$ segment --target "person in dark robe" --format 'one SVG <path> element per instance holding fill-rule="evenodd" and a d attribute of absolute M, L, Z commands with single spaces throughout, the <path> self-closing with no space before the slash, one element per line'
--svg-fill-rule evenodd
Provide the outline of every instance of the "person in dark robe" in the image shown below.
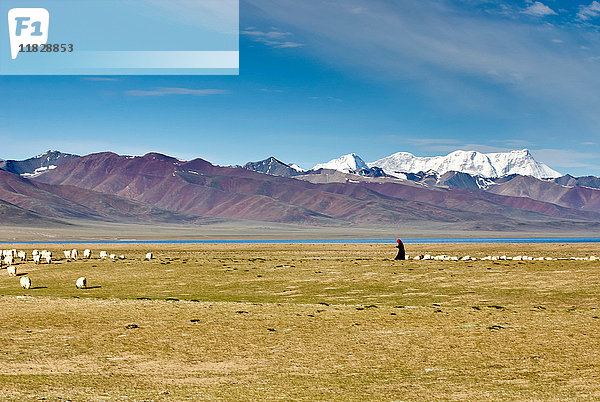
<path fill-rule="evenodd" d="M 405 254 L 405 250 L 403 242 L 399 239 L 398 238 L 396 248 L 398 248 L 398 253 L 395 259 L 396 260 L 405 260 L 406 258 Z"/>

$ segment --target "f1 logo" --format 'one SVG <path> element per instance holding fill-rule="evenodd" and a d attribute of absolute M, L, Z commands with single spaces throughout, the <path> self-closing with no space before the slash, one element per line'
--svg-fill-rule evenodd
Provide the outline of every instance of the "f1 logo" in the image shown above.
<path fill-rule="evenodd" d="M 14 8 L 8 11 L 8 22 L 10 39 L 11 53 L 11 59 L 16 59 L 22 46 L 27 45 L 40 45 L 47 44 L 49 24 L 49 12 L 43 8 Z"/>

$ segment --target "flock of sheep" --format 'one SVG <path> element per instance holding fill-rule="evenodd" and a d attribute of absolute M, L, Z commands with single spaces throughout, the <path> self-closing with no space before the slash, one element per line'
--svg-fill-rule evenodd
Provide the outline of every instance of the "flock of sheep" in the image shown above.
<path fill-rule="evenodd" d="M 504 255 L 500 256 L 489 256 L 478 258 L 467 255 L 462 257 L 443 255 L 435 255 L 425 254 L 423 255 L 418 255 L 411 258 L 414 260 L 429 260 L 452 261 L 499 261 L 503 260 L 522 261 L 549 261 L 566 260 L 589 261 L 599 261 L 600 257 L 597 256 L 560 258 L 552 257 L 535 257 L 523 255 L 513 256 L 513 257 Z"/>
<path fill-rule="evenodd" d="M 17 270 L 15 264 L 18 258 L 22 262 L 27 262 L 27 253 L 21 250 L 11 249 L 9 250 L 0 250 L 0 270 L 5 265 L 9 277 L 17 277 Z M 36 264 L 40 264 L 45 261 L 48 265 L 52 263 L 52 252 L 47 250 L 33 250 L 32 254 L 32 261 Z M 64 250 L 64 257 L 68 260 L 77 260 L 79 254 L 77 249 Z M 109 258 L 113 261 L 117 259 L 125 259 L 124 255 L 117 256 L 114 254 L 108 254 L 107 251 L 100 251 L 99 258 L 102 260 Z M 20 277 L 20 286 L 24 289 L 30 289 L 32 285 L 31 279 L 27 276 Z M 79 289 L 85 289 L 87 286 L 87 278 L 81 277 L 76 280 L 75 286 Z M 92 258 L 92 251 L 86 248 L 83 253 L 83 258 L 88 260 Z M 153 260 L 153 254 L 150 252 L 145 255 L 146 260 Z"/>

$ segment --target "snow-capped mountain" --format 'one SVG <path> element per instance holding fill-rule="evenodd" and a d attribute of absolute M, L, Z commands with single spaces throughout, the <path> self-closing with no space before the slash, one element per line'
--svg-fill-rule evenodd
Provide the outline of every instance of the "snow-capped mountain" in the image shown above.
<path fill-rule="evenodd" d="M 544 164 L 536 161 L 527 149 L 502 153 L 491 153 L 485 154 L 474 151 L 455 151 L 445 156 L 427 157 L 418 157 L 402 151 L 368 164 L 371 168 L 375 166 L 382 168 L 389 175 L 403 178 L 402 173 L 435 172 L 439 175 L 452 171 L 465 173 L 486 178 L 495 178 L 515 174 L 540 178 L 556 178 L 563 175 Z"/>
<path fill-rule="evenodd" d="M 328 169 L 340 171 L 346 173 L 352 173 L 358 171 L 362 169 L 369 169 L 369 167 L 357 154 L 353 153 L 351 154 L 345 155 L 337 159 L 334 159 L 326 163 L 320 164 L 315 165 L 312 170 L 316 171 L 320 169 Z"/>
<path fill-rule="evenodd" d="M 293 164 L 293 163 L 289 165 L 289 167 L 297 171 L 298 172 L 305 172 L 307 171 L 296 164 Z"/>
<path fill-rule="evenodd" d="M 79 157 L 78 155 L 69 154 L 58 151 L 47 151 L 47 152 L 25 160 L 20 161 L 12 160 L 7 160 L 0 163 L 0 168 L 7 171 L 26 177 L 35 177 L 54 169 L 62 164 Z"/>
<path fill-rule="evenodd" d="M 264 160 L 256 162 L 250 162 L 243 166 L 246 169 L 259 172 L 276 176 L 291 177 L 295 176 L 304 172 L 304 170 L 293 164 L 291 165 L 286 164 L 273 157 L 270 157 Z"/>

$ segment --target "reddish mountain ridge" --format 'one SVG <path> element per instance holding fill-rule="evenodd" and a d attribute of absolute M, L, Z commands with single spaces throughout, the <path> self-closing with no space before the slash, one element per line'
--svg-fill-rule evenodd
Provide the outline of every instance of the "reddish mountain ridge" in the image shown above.
<path fill-rule="evenodd" d="M 600 221 L 600 214 L 575 210 L 531 199 L 508 197 L 477 190 L 447 190 L 420 188 L 399 183 L 350 183 L 316 184 L 290 178 L 272 176 L 240 168 L 219 167 L 201 159 L 186 162 L 160 154 L 153 153 L 138 157 L 121 156 L 111 153 L 98 153 L 72 160 L 35 179 L 53 185 L 68 185 L 136 200 L 162 209 L 195 216 L 202 215 L 207 216 L 317 225 L 362 224 L 389 224 L 431 222 L 454 224 L 461 223 L 463 227 L 480 227 L 505 230 L 526 224 L 555 226 L 569 219 L 581 225 L 597 226 Z"/>
<path fill-rule="evenodd" d="M 42 218 L 56 218 L 49 221 L 55 223 L 63 219 L 78 219 L 114 222 L 172 222 L 176 223 L 193 221 L 194 218 L 164 210 L 126 198 L 92 191 L 77 187 L 50 185 L 30 180 L 0 169 L 0 201 L 4 201 L 4 209 L 12 211 L 10 215 L 14 216 L 17 210 L 23 217 L 22 221 L 29 221 L 33 222 L 38 218 L 40 225 L 46 221 Z"/>
<path fill-rule="evenodd" d="M 504 180 L 498 181 L 487 190 L 491 193 L 514 197 L 524 197 L 535 200 L 541 200 L 565 207 L 586 211 L 600 212 L 600 190 L 586 187 L 561 185 L 554 182 L 541 180 L 526 176 L 515 176 L 513 177 L 508 177 Z"/>

